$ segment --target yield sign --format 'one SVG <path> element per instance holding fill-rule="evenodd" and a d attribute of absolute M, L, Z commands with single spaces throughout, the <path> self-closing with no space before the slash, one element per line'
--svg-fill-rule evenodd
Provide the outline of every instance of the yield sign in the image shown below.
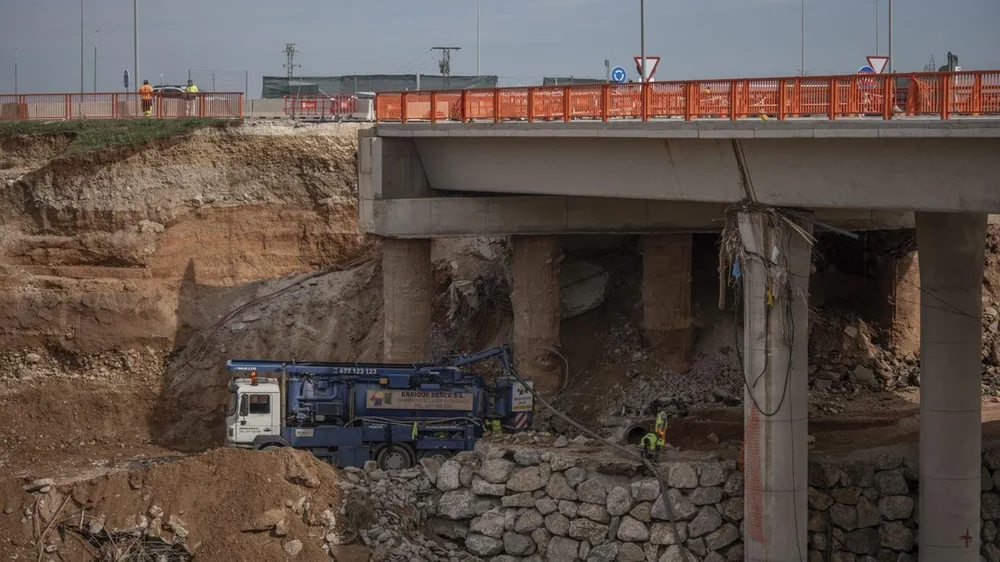
<path fill-rule="evenodd" d="M 881 74 L 885 68 L 888 62 L 889 58 L 886 56 L 867 56 L 868 66 L 872 68 L 875 74 Z"/>
<path fill-rule="evenodd" d="M 646 81 L 653 81 L 653 77 L 661 58 L 657 56 L 646 56 L 646 71 L 643 73 L 642 64 L 642 57 L 638 56 L 634 57 L 636 63 L 636 67 L 639 74 Z"/>

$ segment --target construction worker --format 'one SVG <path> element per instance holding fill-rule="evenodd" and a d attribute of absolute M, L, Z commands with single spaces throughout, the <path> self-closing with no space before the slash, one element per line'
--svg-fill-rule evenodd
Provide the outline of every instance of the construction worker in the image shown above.
<path fill-rule="evenodd" d="M 643 437 L 640 443 L 640 452 L 643 457 L 657 461 L 665 445 L 665 439 L 668 425 L 667 416 L 664 411 L 660 411 L 656 418 L 654 432 L 648 433 Z"/>
<path fill-rule="evenodd" d="M 195 104 L 199 90 L 193 80 L 189 79 L 185 88 L 187 104 L 187 116 L 195 116 Z"/>
<path fill-rule="evenodd" d="M 142 85 L 138 90 L 141 97 L 141 102 L 143 114 L 147 117 L 151 116 L 153 101 L 153 88 L 149 84 L 148 80 L 144 80 Z"/>
<path fill-rule="evenodd" d="M 668 418 L 664 411 L 660 411 L 657 416 L 654 429 L 661 447 L 665 445 L 666 441 L 666 436 L 668 425 Z"/>

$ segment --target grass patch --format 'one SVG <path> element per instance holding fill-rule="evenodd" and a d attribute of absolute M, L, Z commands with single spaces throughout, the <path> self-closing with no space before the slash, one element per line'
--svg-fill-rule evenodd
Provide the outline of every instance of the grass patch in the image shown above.
<path fill-rule="evenodd" d="M 62 156 L 67 156 L 97 151 L 110 148 L 134 145 L 157 139 L 187 134 L 200 129 L 212 127 L 221 128 L 236 125 L 236 121 L 223 119 L 185 118 L 176 119 L 133 119 L 99 120 L 24 121 L 0 122 L 0 136 L 15 135 L 71 134 L 74 139 Z"/>

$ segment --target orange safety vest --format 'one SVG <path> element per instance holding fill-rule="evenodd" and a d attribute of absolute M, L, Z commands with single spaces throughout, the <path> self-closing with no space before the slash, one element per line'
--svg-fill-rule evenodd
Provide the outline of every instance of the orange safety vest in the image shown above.
<path fill-rule="evenodd" d="M 139 92 L 141 95 L 141 99 L 146 100 L 152 100 L 153 88 L 148 84 L 144 84 L 139 88 Z"/>

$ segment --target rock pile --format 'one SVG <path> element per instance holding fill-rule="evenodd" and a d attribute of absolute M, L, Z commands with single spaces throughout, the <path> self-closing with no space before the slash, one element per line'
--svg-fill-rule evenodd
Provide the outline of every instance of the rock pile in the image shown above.
<path fill-rule="evenodd" d="M 419 468 L 388 472 L 378 469 L 375 461 L 369 461 L 363 469 L 346 467 L 340 486 L 345 495 L 337 516 L 341 522 L 336 531 L 328 533 L 325 538 L 328 551 L 359 539 L 372 549 L 372 559 L 399 562 L 414 560 L 458 562 L 472 558 L 457 545 L 446 541 L 440 544 L 428 539 L 422 533 L 430 506 L 428 496 L 435 494 L 436 490 L 426 471 Z M 424 460 L 425 464 L 433 466 L 436 461 Z"/>
<path fill-rule="evenodd" d="M 919 386 L 919 367 L 917 358 L 910 356 L 901 358 L 879 345 L 875 328 L 850 314 L 829 314 L 821 321 L 815 320 L 810 336 L 810 360 L 809 377 L 812 390 L 833 393 L 850 393 L 862 390 L 887 390 Z"/>

